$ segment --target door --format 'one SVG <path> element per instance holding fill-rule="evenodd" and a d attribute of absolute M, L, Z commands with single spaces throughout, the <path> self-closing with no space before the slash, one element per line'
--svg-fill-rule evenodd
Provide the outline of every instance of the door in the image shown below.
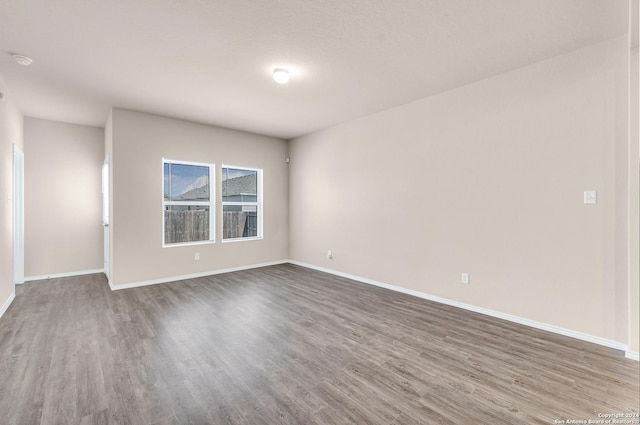
<path fill-rule="evenodd" d="M 102 171 L 102 188 L 103 210 L 102 219 L 103 223 L 104 245 L 104 250 L 103 254 L 104 260 L 104 272 L 108 279 L 110 278 L 110 231 L 109 224 L 110 220 L 109 213 L 109 158 L 108 155 L 103 164 Z"/>
<path fill-rule="evenodd" d="M 19 284 L 24 283 L 25 279 L 24 274 L 24 154 L 13 144 L 13 191 L 12 195 L 13 203 L 13 257 L 14 263 L 13 268 L 14 284 Z"/>

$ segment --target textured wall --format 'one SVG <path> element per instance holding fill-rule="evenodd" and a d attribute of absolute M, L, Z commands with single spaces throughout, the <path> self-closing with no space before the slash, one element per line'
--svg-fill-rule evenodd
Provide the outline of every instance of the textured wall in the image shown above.
<path fill-rule="evenodd" d="M 288 259 L 288 224 L 288 190 L 287 186 L 288 170 L 285 160 L 287 145 L 283 140 L 121 109 L 113 109 L 111 122 L 112 146 L 112 215 L 111 219 L 112 253 L 111 281 L 114 285 L 133 283 Z M 162 157 L 169 159 L 216 164 L 216 193 L 219 193 L 220 165 L 225 164 L 263 169 L 264 205 L 264 239 L 225 243 L 221 242 L 221 205 L 218 198 L 216 206 L 216 243 L 162 248 Z M 200 261 L 193 260 L 195 252 L 200 253 Z"/>
<path fill-rule="evenodd" d="M 101 167 L 104 160 L 104 130 L 100 128 L 25 117 L 25 277 L 43 276 L 59 273 L 79 272 L 103 268 L 103 255 L 101 179 Z"/>
<path fill-rule="evenodd" d="M 622 152 L 627 145 L 627 39 L 618 39 L 586 48 L 390 110 L 293 140 L 290 144 L 290 258 L 296 260 L 615 341 L 626 342 L 628 334 L 626 263 L 626 212 L 626 157 Z M 598 190 L 598 205 L 583 205 L 583 190 Z M 470 272 L 471 285 L 461 285 L 461 272 Z M 333 250 L 333 260 L 325 258 L 328 249 Z"/>
<path fill-rule="evenodd" d="M 0 308 L 4 305 L 14 291 L 13 264 L 12 197 L 13 185 L 12 171 L 13 155 L 13 144 L 23 151 L 23 116 L 19 111 L 13 98 L 4 81 L 0 75 L 0 90 L 5 96 L 5 100 L 0 103 Z"/>

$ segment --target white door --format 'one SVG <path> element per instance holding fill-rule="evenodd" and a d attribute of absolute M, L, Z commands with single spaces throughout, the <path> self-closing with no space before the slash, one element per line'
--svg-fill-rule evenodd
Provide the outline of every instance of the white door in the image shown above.
<path fill-rule="evenodd" d="M 108 279 L 110 276 L 110 241 L 109 224 L 110 220 L 109 215 L 109 159 L 108 155 L 103 164 L 102 171 L 102 189 L 103 207 L 104 251 L 103 255 L 104 259 L 104 272 Z"/>
<path fill-rule="evenodd" d="M 13 144 L 13 192 L 12 196 L 13 202 L 13 235 L 14 283 L 19 284 L 24 283 L 25 279 L 24 274 L 24 154 Z"/>

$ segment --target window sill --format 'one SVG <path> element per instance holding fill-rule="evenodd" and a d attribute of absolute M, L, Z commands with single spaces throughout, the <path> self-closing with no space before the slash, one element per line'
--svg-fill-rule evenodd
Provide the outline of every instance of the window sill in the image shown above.
<path fill-rule="evenodd" d="M 261 237 L 252 237 L 240 238 L 226 239 L 222 239 L 222 243 L 240 242 L 247 241 L 261 240 L 264 238 L 260 236 Z"/>
<path fill-rule="evenodd" d="M 164 248 L 183 247 L 186 246 L 203 245 L 210 244 L 214 244 L 216 240 L 208 240 L 204 241 L 186 242 L 183 243 L 165 244 L 162 245 L 163 249 Z"/>

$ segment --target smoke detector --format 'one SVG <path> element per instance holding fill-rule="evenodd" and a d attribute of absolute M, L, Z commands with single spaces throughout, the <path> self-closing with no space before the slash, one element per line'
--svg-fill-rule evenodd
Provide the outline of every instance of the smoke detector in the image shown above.
<path fill-rule="evenodd" d="M 34 60 L 29 57 L 15 53 L 11 55 L 14 60 L 19 64 L 24 66 L 28 66 L 32 64 Z"/>

